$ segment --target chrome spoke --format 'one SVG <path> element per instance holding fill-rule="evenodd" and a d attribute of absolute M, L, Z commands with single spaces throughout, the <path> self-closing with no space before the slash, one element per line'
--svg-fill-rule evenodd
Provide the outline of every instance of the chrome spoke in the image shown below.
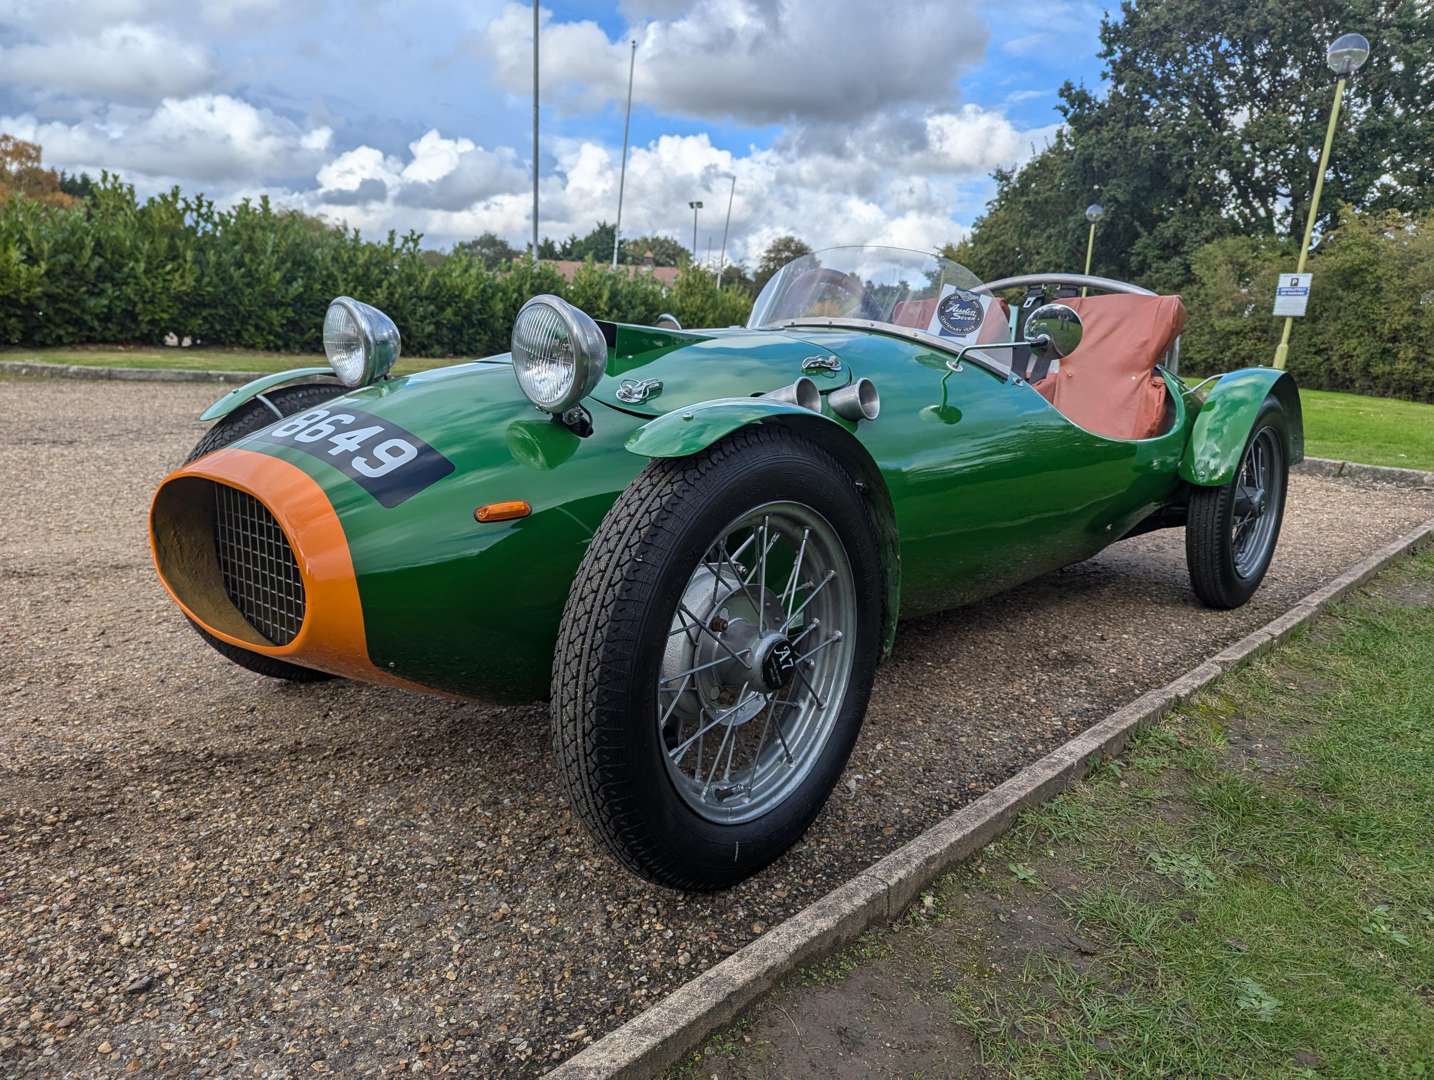
<path fill-rule="evenodd" d="M 818 653 L 829 646 L 843 639 L 844 635 L 840 632 L 836 632 L 833 636 L 816 646 L 806 652 L 799 657 L 799 662 L 805 663 Z"/>
<path fill-rule="evenodd" d="M 796 583 L 799 579 L 800 571 L 811 529 L 804 529 L 797 555 L 787 584 L 784 588 L 780 599 L 783 606 L 787 609 L 789 619 L 791 618 L 789 597 L 794 599 L 796 590 Z"/>
<path fill-rule="evenodd" d="M 822 580 L 794 611 L 790 612 L 787 620 L 781 629 L 785 632 L 797 616 L 801 614 L 820 593 L 835 577 L 835 571 L 829 571 Z"/>
<path fill-rule="evenodd" d="M 683 605 L 679 605 L 679 611 L 686 615 L 701 631 L 707 635 L 728 653 L 731 658 L 739 663 L 744 663 L 742 655 L 732 650 L 720 636 L 708 627 L 689 610 Z M 744 649 L 743 653 L 750 654 L 750 649 Z"/>
<path fill-rule="evenodd" d="M 770 516 L 763 516 L 763 545 L 759 561 L 760 571 L 760 579 L 759 590 L 765 590 L 767 574 L 767 560 L 770 549 L 769 532 Z M 758 605 L 757 608 L 759 633 L 765 629 L 764 620 L 764 605 Z"/>
<path fill-rule="evenodd" d="M 825 705 L 801 669 L 799 664 L 794 670 L 795 677 L 799 679 L 817 705 L 819 709 L 825 709 Z"/>
<path fill-rule="evenodd" d="M 753 698 L 763 696 L 758 692 L 754 692 L 752 696 L 738 701 L 738 703 L 714 715 L 713 721 L 705 727 L 701 728 L 697 733 L 669 752 L 669 756 L 677 754 L 697 738 L 719 724 L 724 723 L 744 705 Z M 744 684 L 744 691 L 749 684 Z"/>
<path fill-rule="evenodd" d="M 659 685 L 662 686 L 681 679 L 688 679 L 694 674 L 726 664 L 731 661 L 727 658 L 720 658 L 715 660 L 698 665 L 683 672 L 666 677 L 659 681 Z"/>
<path fill-rule="evenodd" d="M 682 696 L 688 688 L 689 680 L 684 681 L 683 686 L 679 688 L 670 704 L 659 720 L 659 730 L 664 729 L 668 720 L 671 716 Z"/>

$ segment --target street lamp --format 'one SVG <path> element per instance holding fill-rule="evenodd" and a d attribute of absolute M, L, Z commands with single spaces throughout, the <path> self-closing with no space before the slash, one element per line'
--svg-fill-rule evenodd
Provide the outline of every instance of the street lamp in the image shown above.
<path fill-rule="evenodd" d="M 721 252 L 719 259 L 719 263 L 716 274 L 716 282 L 719 290 L 721 286 L 721 279 L 725 266 L 725 250 L 728 237 L 736 177 L 735 173 L 730 175 L 729 199 L 723 233 Z"/>
<path fill-rule="evenodd" d="M 533 87 L 532 120 L 533 196 L 532 231 L 532 264 L 537 267 L 539 260 L 539 69 L 540 6 L 538 0 L 534 0 L 532 6 L 533 28 Z"/>
<path fill-rule="evenodd" d="M 620 173 L 619 194 L 616 223 L 614 227 L 614 238 L 612 260 L 612 270 L 616 271 L 618 263 L 623 201 L 625 182 L 625 172 L 628 154 L 630 121 L 632 99 L 633 77 L 635 65 L 635 53 L 637 44 L 635 38 L 631 43 L 631 47 L 623 146 Z"/>
<path fill-rule="evenodd" d="M 1105 211 L 1099 203 L 1092 203 L 1087 208 L 1084 215 L 1089 223 L 1088 244 L 1084 271 L 1087 276 L 1090 274 L 1092 262 L 1094 237 L 1097 223 L 1103 219 Z M 1087 288 L 1083 286 L 1081 294 L 1083 298 L 1087 295 Z"/>
<path fill-rule="evenodd" d="M 704 205 L 702 201 L 693 201 L 688 204 L 693 211 L 694 218 L 693 225 L 693 231 L 692 250 L 694 263 L 697 263 L 697 242 L 698 212 Z"/>
<path fill-rule="evenodd" d="M 1337 76 L 1335 94 L 1314 185 L 1296 272 L 1301 275 L 1305 269 L 1336 126 L 1347 80 L 1366 62 L 1370 51 L 1370 42 L 1363 36 L 1355 32 L 1339 36 L 1327 49 L 1327 64 Z M 1293 316 L 1286 316 L 1280 342 L 1275 352 L 1274 367 L 1281 370 L 1285 369 L 1293 320 Z"/>

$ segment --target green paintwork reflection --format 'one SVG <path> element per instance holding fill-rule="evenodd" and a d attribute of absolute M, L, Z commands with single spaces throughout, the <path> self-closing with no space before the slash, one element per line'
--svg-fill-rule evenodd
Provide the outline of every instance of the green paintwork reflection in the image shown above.
<path fill-rule="evenodd" d="M 307 367 L 269 374 L 251 381 L 228 392 L 208 407 L 199 417 L 204 421 L 214 421 L 223 418 L 245 403 L 260 394 L 283 384 L 303 379 L 334 374 L 330 366 L 318 367 Z"/>
<path fill-rule="evenodd" d="M 1273 392 L 1283 403 L 1290 430 L 1291 465 L 1304 459 L 1304 448 L 1302 414 L 1295 382 L 1290 374 L 1271 368 L 1250 368 L 1228 373 L 1198 395 L 1202 397 L 1191 438 L 1180 463 L 1180 476 L 1188 482 L 1205 486 L 1218 486 L 1230 482 L 1241 459 L 1255 419 L 1265 399 Z"/>
<path fill-rule="evenodd" d="M 735 431 L 750 424 L 793 417 L 805 420 L 817 415 L 806 409 L 785 402 L 750 398 L 730 398 L 711 401 L 669 413 L 645 424 L 627 439 L 626 448 L 633 453 L 646 457 L 668 458 L 689 456 L 702 450 Z M 839 428 L 850 424 L 823 413 L 821 418 Z"/>
<path fill-rule="evenodd" d="M 804 374 L 801 361 L 822 352 L 808 341 L 779 332 L 738 330 L 715 337 L 684 336 L 694 339 L 685 346 L 668 340 L 648 350 L 630 355 L 609 365 L 609 370 L 591 396 L 613 407 L 650 417 L 717 399 L 758 395 L 785 386 Z M 662 391 L 640 403 L 628 404 L 616 397 L 622 379 L 660 379 Z M 838 372 L 806 372 L 822 391 L 845 385 L 851 376 L 845 369 Z M 624 328 L 619 327 L 619 352 L 624 347 Z"/>

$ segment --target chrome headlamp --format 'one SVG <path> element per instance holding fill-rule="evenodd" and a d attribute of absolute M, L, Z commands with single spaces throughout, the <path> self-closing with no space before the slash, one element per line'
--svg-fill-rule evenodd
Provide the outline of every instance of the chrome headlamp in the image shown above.
<path fill-rule="evenodd" d="M 606 371 L 607 345 L 601 330 L 590 316 L 557 296 L 544 294 L 533 297 L 520 309 L 514 324 L 511 342 L 514 371 L 523 393 L 540 409 L 556 415 L 566 412 L 591 392 Z"/>
<path fill-rule="evenodd" d="M 342 295 L 332 302 L 326 312 L 323 330 L 323 339 L 326 356 L 335 374 L 344 385 L 351 387 L 365 386 L 387 375 L 399 358 L 401 347 L 400 333 L 392 320 L 377 308 Z"/>

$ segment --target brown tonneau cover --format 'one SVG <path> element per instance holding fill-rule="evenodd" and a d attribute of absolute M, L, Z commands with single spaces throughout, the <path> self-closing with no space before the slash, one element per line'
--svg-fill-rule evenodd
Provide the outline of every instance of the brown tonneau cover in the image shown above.
<path fill-rule="evenodd" d="M 1179 296 L 1108 295 L 1061 300 L 1079 313 L 1084 329 L 1080 345 L 1060 362 L 1059 370 L 1032 385 L 1076 425 L 1099 435 L 1119 439 L 1142 439 L 1160 435 L 1165 416 L 1166 392 L 1164 381 L 1154 369 L 1181 331 L 1185 320 L 1185 310 Z"/>

